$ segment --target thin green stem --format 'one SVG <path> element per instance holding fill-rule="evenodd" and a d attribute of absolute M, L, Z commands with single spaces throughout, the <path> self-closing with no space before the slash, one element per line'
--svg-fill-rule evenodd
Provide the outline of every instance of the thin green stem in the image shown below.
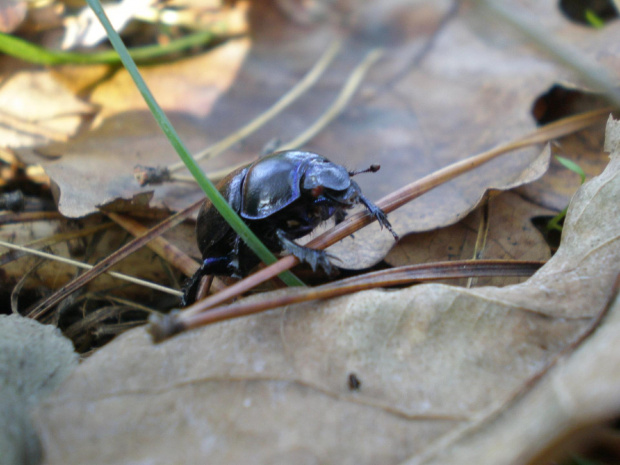
<path fill-rule="evenodd" d="M 0 33 L 0 52 L 4 53 L 28 62 L 45 65 L 77 64 L 81 65 L 104 64 L 120 64 L 121 60 L 118 53 L 114 50 L 84 53 L 47 49 L 8 34 Z M 196 46 L 207 44 L 215 39 L 215 35 L 209 31 L 202 31 L 172 41 L 165 45 L 151 45 L 134 48 L 128 51 L 133 60 L 137 62 L 144 62 L 149 61 Z"/>
<path fill-rule="evenodd" d="M 246 244 L 253 250 L 262 261 L 268 264 L 274 263 L 276 259 L 266 246 L 260 241 L 231 207 L 207 177 L 186 148 L 167 117 L 155 100 L 139 72 L 121 39 L 111 25 L 101 5 L 99 0 L 86 0 L 102 24 L 112 45 L 119 55 L 123 64 L 131 76 L 160 127 L 197 182 L 212 202 L 214 206 Z M 289 272 L 279 275 L 285 283 L 292 286 L 303 284 L 300 280 Z"/>

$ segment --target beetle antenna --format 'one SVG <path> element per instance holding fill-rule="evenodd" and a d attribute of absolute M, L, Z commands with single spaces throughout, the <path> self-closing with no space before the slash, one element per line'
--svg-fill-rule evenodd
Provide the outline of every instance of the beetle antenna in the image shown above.
<path fill-rule="evenodd" d="M 370 172 L 374 172 L 372 173 L 379 171 L 380 167 L 380 165 L 374 164 L 368 168 L 363 170 L 351 171 L 348 172 L 349 176 L 356 176 L 354 175 Z"/>

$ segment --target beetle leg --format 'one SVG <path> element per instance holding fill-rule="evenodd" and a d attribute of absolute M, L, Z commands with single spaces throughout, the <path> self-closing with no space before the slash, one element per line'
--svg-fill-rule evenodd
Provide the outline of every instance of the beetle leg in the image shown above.
<path fill-rule="evenodd" d="M 342 222 L 346 218 L 347 214 L 346 210 L 342 209 L 337 209 L 335 212 L 334 216 L 335 222 L 336 225 Z"/>
<path fill-rule="evenodd" d="M 196 296 L 201 280 L 203 276 L 213 274 L 220 270 L 222 266 L 226 267 L 230 260 L 229 255 L 224 257 L 206 258 L 200 267 L 189 280 L 187 280 L 183 287 L 183 295 L 181 299 L 181 305 L 184 307 L 196 302 Z"/>
<path fill-rule="evenodd" d="M 314 272 L 317 268 L 319 265 L 330 276 L 334 270 L 330 261 L 328 253 L 322 250 L 318 250 L 303 246 L 300 245 L 294 242 L 285 231 L 279 229 L 276 230 L 276 234 L 281 244 L 283 249 L 287 251 L 296 257 L 302 262 L 308 263 Z"/>
<path fill-rule="evenodd" d="M 185 307 L 195 302 L 198 289 L 202 277 L 206 275 L 202 272 L 202 268 L 199 268 L 190 279 L 185 282 L 183 288 L 183 294 L 181 298 L 181 306 Z"/>
<path fill-rule="evenodd" d="M 382 227 L 386 227 L 393 236 L 396 241 L 400 238 L 392 228 L 391 224 L 387 218 L 387 215 L 378 207 L 363 195 L 362 196 L 361 191 L 358 196 L 359 199 L 364 205 L 368 210 L 372 216 L 374 216 Z"/>

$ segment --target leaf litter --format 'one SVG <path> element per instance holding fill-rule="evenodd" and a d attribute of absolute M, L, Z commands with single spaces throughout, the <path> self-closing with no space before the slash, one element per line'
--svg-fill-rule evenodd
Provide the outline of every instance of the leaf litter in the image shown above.
<path fill-rule="evenodd" d="M 600 321 L 617 292 L 620 219 L 616 213 L 620 187 L 619 123 L 610 120 L 608 147 L 615 147 L 607 169 L 580 189 L 570 204 L 560 249 L 538 273 L 524 283 L 505 287 L 459 288 L 438 284 L 427 284 L 396 291 L 369 291 L 320 303 L 307 303 L 191 331 L 154 346 L 144 329 L 130 331 L 103 348 L 79 366 L 64 385 L 38 409 L 35 418 L 47 454 L 46 463 L 82 463 L 96 456 L 100 464 L 148 460 L 154 463 L 193 463 L 207 458 L 212 463 L 458 463 L 465 457 L 479 463 L 513 463 L 533 455 L 574 423 L 617 407 L 618 375 L 609 369 L 608 361 L 617 358 L 615 344 L 600 342 L 617 340 L 616 305 L 591 340 L 582 341 Z M 514 409 L 521 422 L 516 442 L 509 409 Z M 555 406 L 571 395 L 571 415 Z M 601 406 L 591 394 L 601 381 Z M 361 383 L 358 390 L 349 389 L 351 374 Z M 579 399 L 588 399 L 581 414 Z M 510 448 L 498 441 L 510 437 Z M 564 363 L 549 371 L 560 358 Z"/>
<path fill-rule="evenodd" d="M 252 43 L 231 41 L 207 55 L 189 58 L 178 63 L 161 64 L 144 70 L 148 82 L 191 149 L 197 151 L 226 136 L 272 104 L 304 74 L 338 34 L 350 37 L 343 52 L 318 85 L 287 110 L 220 159 L 211 160 L 204 165 L 207 172 L 253 159 L 272 138 L 289 139 L 307 127 L 324 111 L 355 64 L 372 49 L 381 46 L 387 51 L 347 110 L 304 148 L 326 155 L 335 162 L 357 168 L 380 162 L 383 171 L 359 180 L 363 190 L 373 200 L 395 188 L 463 157 L 535 128 L 529 112 L 534 96 L 541 95 L 557 82 L 571 80 L 572 75 L 516 40 L 499 41 L 488 32 L 472 27 L 475 12 L 465 5 L 455 15 L 449 2 L 421 2 L 406 7 L 397 2 L 372 2 L 356 11 L 350 26 L 342 26 L 337 20 L 301 26 L 286 19 L 274 4 L 252 3 L 248 18 L 252 34 Z M 166 166 L 176 159 L 143 104 L 124 71 L 120 71 L 92 92 L 91 101 L 103 106 L 92 132 L 71 142 L 21 152 L 22 159 L 42 164 L 60 189 L 59 207 L 64 216 L 75 217 L 95 211 L 98 205 L 153 190 L 152 206 L 178 210 L 202 195 L 195 186 L 182 183 L 140 187 L 131 176 L 134 165 Z M 474 208 L 488 187 L 503 188 L 534 179 L 522 175 L 541 152 L 533 147 L 503 158 L 449 183 L 391 215 L 391 220 L 400 234 L 425 231 L 454 223 Z M 569 42 L 596 53 L 611 70 L 618 66 L 607 52 L 616 30 L 605 28 L 599 34 L 610 39 L 606 41 L 585 32 L 546 7 L 528 5 L 543 17 L 551 33 L 559 33 Z M 344 242 L 330 250 L 350 268 L 363 269 L 381 260 L 393 245 L 388 236 L 379 235 L 375 226 L 358 233 L 358 240 Z M 51 154 L 63 160 L 46 160 Z M 340 13 L 336 10 L 329 13 L 336 19 Z"/>
<path fill-rule="evenodd" d="M 548 245 L 542 236 L 531 223 L 531 217 L 539 215 L 551 215 L 552 211 L 538 206 L 511 192 L 491 194 L 482 206 L 454 225 L 425 233 L 411 234 L 404 238 L 390 251 L 385 260 L 390 266 L 403 266 L 414 263 L 429 263 L 447 260 L 483 259 L 487 258 L 510 260 L 548 260 L 551 254 Z M 475 286 L 502 286 L 522 282 L 526 278 L 511 278 L 498 276 L 491 278 L 478 278 L 475 282 Z M 454 285 L 465 285 L 469 282 L 465 280 L 458 281 L 451 280 L 445 282 Z M 481 235 L 484 239 L 479 243 Z"/>
<path fill-rule="evenodd" d="M 41 71 L 18 71 L 3 81 L 0 86 L 0 122 L 0 135 L 4 147 L 17 148 L 34 146 L 47 144 L 51 141 L 67 141 L 71 136 L 75 136 L 86 118 L 93 115 L 96 111 L 94 105 L 84 102 L 76 97 L 53 78 L 49 72 Z"/>
<path fill-rule="evenodd" d="M 530 302 L 525 297 L 520 307 L 510 300 L 516 296 L 504 294 L 485 295 L 482 289 L 466 291 L 438 285 L 422 287 L 421 291 L 399 292 L 369 292 L 350 299 L 337 299 L 325 307 L 308 304 L 251 318 L 246 322 L 231 322 L 182 336 L 156 348 L 150 347 L 141 330 L 133 332 L 94 356 L 90 370 L 97 371 L 92 376 L 95 384 L 88 383 L 79 372 L 71 382 L 78 387 L 48 404 L 42 411 L 44 436 L 51 451 L 50 460 L 65 453 L 64 446 L 55 443 L 54 439 L 75 434 L 71 441 L 94 441 L 99 452 L 86 448 L 84 457 L 97 452 L 112 463 L 125 462 L 141 437 L 146 442 L 135 450 L 135 454 L 150 457 L 161 447 L 161 455 L 171 461 L 192 461 L 197 457 L 209 456 L 227 463 L 234 460 L 247 461 L 252 448 L 256 447 L 256 456 L 267 463 L 312 461 L 317 457 L 327 456 L 345 463 L 356 460 L 358 456 L 379 463 L 399 463 L 409 457 L 414 464 L 433 457 L 440 448 L 448 455 L 469 442 L 459 440 L 471 431 L 488 425 L 514 396 L 529 385 L 522 380 L 530 379 L 554 361 L 563 348 L 568 348 L 583 335 L 591 316 L 573 316 L 561 322 L 556 321 L 559 317 L 547 308 L 529 309 Z M 415 168 L 434 170 L 434 166 L 426 167 L 425 162 L 444 152 L 464 156 L 480 147 L 485 148 L 514 134 L 523 134 L 532 124 L 527 107 L 536 93 L 550 83 L 568 76 L 549 62 L 533 56 L 534 69 L 540 65 L 541 82 L 521 93 L 513 91 L 503 102 L 511 109 L 494 108 L 487 113 L 457 111 L 456 117 L 448 112 L 448 121 L 444 127 L 438 111 L 433 113 L 418 102 L 412 107 L 411 92 L 420 90 L 412 86 L 409 73 L 444 77 L 442 82 L 451 81 L 450 74 L 444 76 L 424 62 L 430 57 L 431 62 L 442 61 L 431 46 L 430 52 L 415 56 L 422 43 L 438 45 L 431 40 L 423 41 L 420 37 L 438 39 L 441 51 L 458 35 L 441 27 L 437 18 L 447 11 L 447 3 L 427 4 L 420 2 L 415 9 L 416 18 L 410 18 L 411 13 L 388 1 L 384 8 L 373 5 L 362 13 L 355 29 L 356 38 L 371 38 L 367 43 L 360 42 L 348 49 L 344 57 L 318 87 L 318 93 L 311 94 L 299 102 L 294 118 L 282 116 L 229 154 L 233 160 L 248 159 L 256 154 L 276 132 L 285 134 L 284 140 L 306 126 L 331 98 L 351 66 L 382 34 L 365 36 L 366 32 L 386 18 L 406 25 L 404 35 L 389 37 L 388 57 L 374 73 L 351 106 L 335 123 L 311 143 L 317 151 L 342 150 L 344 142 L 348 144 L 341 153 L 362 152 L 368 163 L 382 161 L 386 173 L 385 157 L 393 155 L 394 141 L 401 149 L 411 143 L 416 154 L 423 153 L 421 158 L 400 157 L 397 166 L 411 168 L 406 176 L 416 177 Z M 202 89 L 201 75 L 191 72 L 193 64 L 201 62 L 201 58 L 183 60 L 180 66 L 186 66 L 186 78 L 179 80 L 173 65 L 163 64 L 150 68 L 153 82 L 160 86 L 168 108 L 174 110 L 173 119 L 190 134 L 190 145 L 197 150 L 226 134 L 231 128 L 246 123 L 249 117 L 244 112 L 255 114 L 261 111 L 293 84 L 319 54 L 335 31 L 314 25 L 310 34 L 305 34 L 306 50 L 299 36 L 299 27 L 282 21 L 279 15 L 262 4 L 251 9 L 251 14 L 266 21 L 254 22 L 258 39 L 248 54 L 247 44 L 237 44 L 230 73 L 226 75 L 232 84 L 215 82 L 214 88 Z M 81 139 L 87 150 L 76 151 L 76 162 L 98 147 L 103 149 L 88 170 L 102 171 L 99 162 L 115 155 L 129 159 L 124 151 L 126 147 L 139 147 L 157 134 L 137 95 L 127 83 L 127 79 L 121 71 L 97 88 L 88 100 L 102 106 L 93 127 L 95 132 L 103 125 L 109 125 L 101 138 L 90 140 L 92 132 Z M 549 16 L 542 15 L 551 30 L 565 34 L 576 33 L 580 43 L 596 54 L 611 70 L 616 68 L 612 55 L 605 51 L 614 42 L 608 38 L 616 33 L 612 27 L 592 41 L 592 35 L 569 26 L 554 12 Z M 103 202 L 98 196 L 104 186 L 92 177 L 87 179 L 82 191 L 76 189 L 75 197 L 65 195 L 73 204 L 72 208 L 84 208 L 77 193 L 86 198 L 91 186 L 97 192 L 90 205 L 98 205 L 112 199 L 122 203 L 123 198 L 132 200 L 136 195 L 128 177 L 114 180 L 121 194 L 108 195 Z M 191 195 L 193 187 L 174 185 L 146 189 L 142 192 L 156 191 L 156 199 L 151 205 L 174 209 L 175 202 L 183 202 L 185 195 Z M 176 429 L 187 434 L 187 438 L 176 438 L 177 443 L 187 445 L 188 452 L 173 448 L 179 456 L 166 456 L 169 443 L 155 444 L 148 441 L 152 434 L 168 437 L 169 431 Z M 57 434 L 45 429 L 45 419 L 63 417 L 59 411 L 62 407 L 53 403 L 60 402 L 67 410 L 66 415 L 85 427 L 84 431 L 71 430 L 66 423 Z M 101 426 L 106 430 L 99 439 L 99 430 L 89 431 L 91 423 L 76 411 L 86 405 L 98 414 L 108 406 L 114 418 L 104 417 Z M 60 168 L 65 149 L 71 149 L 71 142 L 32 151 Z M 497 48 L 508 57 L 515 50 L 531 53 L 510 42 L 500 43 L 484 34 L 488 31 L 475 31 L 484 47 Z M 430 135 L 436 139 L 409 138 L 401 121 L 403 114 L 422 128 L 421 135 L 437 127 L 450 129 Z M 542 283 L 543 292 L 531 293 L 530 297 L 541 299 L 557 297 L 556 305 L 564 310 L 563 296 L 552 292 L 558 280 L 557 275 Z M 595 312 L 603 300 L 597 289 L 600 284 L 593 279 L 594 306 L 590 306 L 588 294 L 578 299 L 578 305 L 587 300 L 587 309 Z M 393 188 L 398 178 L 390 175 L 390 185 L 369 179 L 364 186 L 365 192 Z M 166 142 L 157 142 L 143 153 L 162 152 L 162 162 L 170 163 L 170 157 Z M 471 27 L 471 16 L 462 10 L 459 17 L 448 28 Z M 104 176 L 130 175 L 133 166 L 124 166 L 121 159 L 119 165 Z M 368 136 L 379 128 L 377 140 L 372 142 L 363 134 L 359 137 L 341 136 L 347 128 L 350 134 L 358 134 L 363 126 Z M 500 92 L 500 81 L 493 88 L 493 69 L 486 67 L 485 72 L 491 71 L 491 76 L 483 79 L 483 87 Z M 449 204 L 462 193 L 457 186 L 449 189 L 441 204 Z M 518 115 L 511 113 L 503 122 L 493 121 L 494 126 L 485 119 L 513 109 Z M 127 137 L 111 151 L 106 145 L 124 131 L 128 130 Z M 505 170 L 523 181 L 533 179 L 541 173 L 524 176 L 511 166 Z M 125 413 L 129 397 L 140 397 L 135 410 Z M 427 224 L 426 213 L 422 210 L 421 231 L 434 227 L 432 218 Z M 207 167 L 216 168 L 230 164 L 231 159 L 210 161 Z M 416 57 L 409 69 L 402 70 L 403 56 Z M 365 162 L 342 157 L 339 161 L 354 167 Z M 117 434 L 121 424 L 132 434 L 123 439 Z M 463 398 L 463 386 L 472 387 L 472 398 Z M 474 143 L 473 148 L 459 145 L 461 136 Z M 447 222 L 454 222 L 470 210 L 462 209 Z M 471 102 L 484 109 L 488 101 L 471 98 Z M 474 176 L 482 184 L 477 193 L 480 198 L 489 185 Z M 402 113 L 389 108 L 397 101 L 406 110 Z M 105 446 L 116 449 L 117 459 L 102 450 Z M 533 149 L 528 152 L 540 161 L 546 157 Z M 144 371 L 141 363 L 127 353 L 145 357 Z M 62 70 L 54 75 L 61 81 L 63 71 L 70 77 L 74 71 Z M 315 451 L 315 441 L 303 442 L 316 437 L 324 440 Z M 138 129 L 142 142 L 133 139 L 133 129 Z M 388 308 L 386 316 L 379 315 L 377 307 Z M 291 38 L 287 47 L 282 48 L 282 37 Z M 170 202 L 165 204 L 165 189 L 170 189 Z M 453 316 L 463 305 L 466 309 L 464 315 Z M 233 438 L 240 438 L 238 448 L 231 447 Z M 124 361 L 116 368 L 112 355 Z M 500 352 L 494 355 L 496 341 L 495 337 L 499 340 Z M 192 102 L 190 96 L 194 90 L 201 93 Z M 359 445 L 353 438 L 366 438 L 366 443 Z M 71 175 L 76 179 L 83 175 L 78 169 Z M 393 303 L 404 294 L 406 303 Z M 154 385 L 141 384 L 141 375 Z M 454 62 L 452 53 L 445 61 L 444 65 Z M 131 365 L 134 371 L 127 376 L 126 364 Z M 493 316 L 494 312 L 506 312 L 507 316 Z M 443 102 L 443 112 L 453 102 Z M 308 423 L 300 424 L 299 419 L 307 416 Z M 200 342 L 203 338 L 213 338 L 211 343 Z M 356 389 L 351 389 L 351 379 L 356 380 Z M 164 75 L 159 84 L 157 77 L 163 70 Z M 189 86 L 178 86 L 179 82 L 185 83 L 189 78 Z M 449 91 L 459 96 L 459 91 L 450 87 Z M 390 72 L 397 77 L 391 80 L 386 77 Z M 466 91 L 477 84 L 466 83 Z M 205 135 L 204 126 L 214 133 Z M 189 396 L 187 403 L 181 401 L 188 392 Z M 388 102 L 384 98 L 387 94 L 394 98 Z M 463 114 L 471 118 L 463 124 Z M 86 384 L 92 395 L 82 390 Z M 540 12 L 549 6 L 536 6 Z M 363 238 L 362 243 L 377 245 Z M 378 430 L 372 438 L 367 432 Z M 374 9 L 382 14 L 367 14 Z M 369 327 L 368 322 L 376 323 L 378 327 Z M 428 89 L 422 88 L 420 100 Z M 189 344 L 197 342 L 198 346 L 193 349 Z M 508 354 L 518 354 L 514 361 Z M 172 418 L 168 419 L 169 410 L 173 410 Z M 539 440 L 544 443 L 547 437 L 541 436 Z M 194 431 L 192 424 L 202 427 Z M 563 208 L 560 201 L 554 208 Z M 492 92 L 486 98 L 498 96 Z M 66 194 L 69 188 L 61 184 Z M 135 418 L 140 418 L 143 424 L 138 424 Z M 554 437 L 551 431 L 547 431 L 548 437 Z M 394 450 L 386 450 L 386 443 Z M 414 29 L 419 36 L 412 37 Z M 481 375 L 479 380 L 471 373 Z M 176 85 L 169 86 L 173 78 Z M 525 418 L 532 414 L 526 410 Z M 496 180 L 497 172 L 490 177 Z M 457 328 L 466 330 L 459 334 Z M 416 384 L 420 379 L 426 383 Z M 480 339 L 477 333 L 481 326 Z M 471 309 L 475 316 L 467 313 Z M 109 381 L 116 378 L 116 384 Z"/>

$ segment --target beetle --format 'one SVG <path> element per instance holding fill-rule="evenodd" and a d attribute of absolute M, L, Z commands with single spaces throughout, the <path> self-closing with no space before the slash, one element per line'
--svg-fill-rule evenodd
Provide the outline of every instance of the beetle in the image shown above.
<path fill-rule="evenodd" d="M 362 172 L 379 170 L 377 164 L 361 172 L 352 172 L 320 155 L 304 151 L 290 150 L 272 153 L 232 172 L 217 184 L 218 190 L 254 233 L 273 252 L 287 251 L 311 266 L 314 272 L 319 266 L 331 275 L 332 266 L 325 251 L 313 249 L 299 245 L 294 240 L 308 234 L 323 222 L 334 216 L 336 224 L 344 220 L 347 210 L 360 203 L 398 240 L 385 213 L 363 195 L 358 184 L 350 178 Z M 183 304 L 188 305 L 194 301 L 200 279 L 205 275 L 220 275 L 243 277 L 260 261 L 227 223 L 207 198 L 199 211 L 196 229 L 198 246 L 202 254 L 203 262 L 200 268 L 188 282 L 184 289 Z"/>

